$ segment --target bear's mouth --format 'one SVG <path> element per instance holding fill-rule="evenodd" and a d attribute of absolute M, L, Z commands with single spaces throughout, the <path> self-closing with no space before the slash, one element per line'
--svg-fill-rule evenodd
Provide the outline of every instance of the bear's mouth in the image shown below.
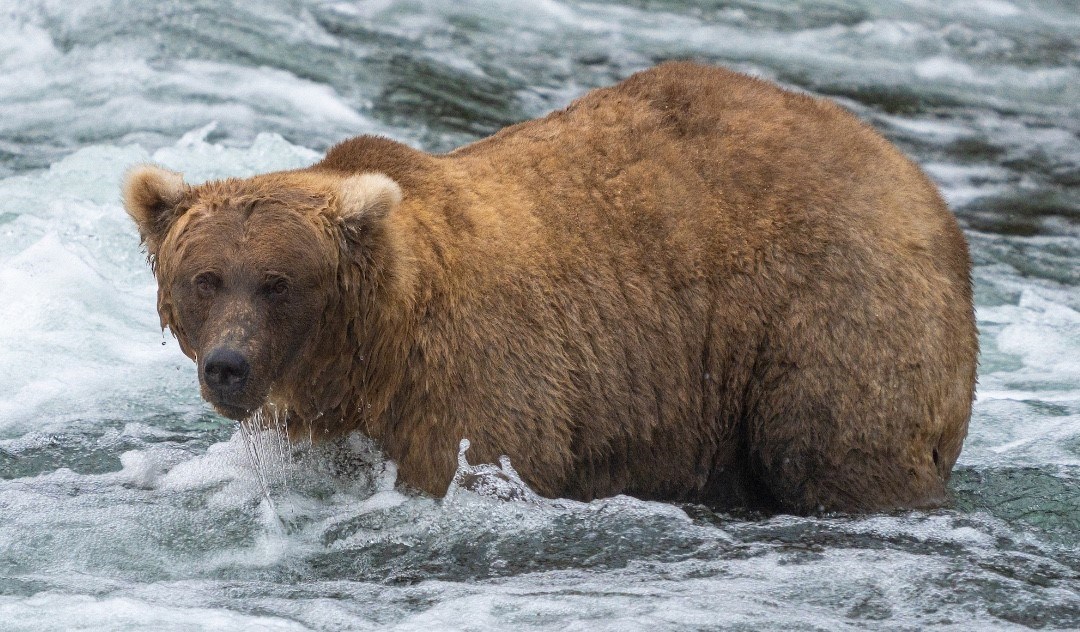
<path fill-rule="evenodd" d="M 268 405 L 273 406 L 277 405 L 271 399 L 271 392 L 266 392 L 261 395 L 254 395 L 263 391 L 247 391 L 230 395 L 224 395 L 216 393 L 209 389 L 203 389 L 203 398 L 220 414 L 232 420 L 241 422 L 249 419 Z"/>
<path fill-rule="evenodd" d="M 240 421 L 248 417 L 254 411 L 259 408 L 262 402 L 262 398 L 251 398 L 247 392 L 226 393 L 214 392 L 216 391 L 203 382 L 201 390 L 202 398 L 208 403 L 220 414 L 235 421 Z"/>
<path fill-rule="evenodd" d="M 242 406 L 234 405 L 221 402 L 210 402 L 217 412 L 226 417 L 236 421 L 241 421 L 249 417 L 254 409 Z"/>

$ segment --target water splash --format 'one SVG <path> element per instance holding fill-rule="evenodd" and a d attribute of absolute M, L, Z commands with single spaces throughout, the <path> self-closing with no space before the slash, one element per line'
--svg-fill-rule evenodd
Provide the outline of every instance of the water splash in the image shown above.
<path fill-rule="evenodd" d="M 465 454 L 472 444 L 466 437 L 460 440 L 457 461 L 457 469 L 444 497 L 444 503 L 453 503 L 456 495 L 462 491 L 468 491 L 483 496 L 508 501 L 519 501 L 539 505 L 543 503 L 543 499 L 532 490 L 513 467 L 508 456 L 504 455 L 499 457 L 499 465 L 487 463 L 475 465 L 470 465 Z"/>

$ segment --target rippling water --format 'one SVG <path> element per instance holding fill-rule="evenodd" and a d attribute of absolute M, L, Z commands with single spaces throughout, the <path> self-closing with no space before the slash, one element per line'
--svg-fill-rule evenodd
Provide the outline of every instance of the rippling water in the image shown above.
<path fill-rule="evenodd" d="M 650 629 L 1080 628 L 1080 104 L 1080 9 L 1070 0 L 741 1 L 525 2 L 272 2 L 234 6 L 208 2 L 40 1 L 0 4 L 0 457 L 0 629 Z M 966 228 L 973 252 L 983 359 L 971 433 L 951 484 L 956 508 L 928 513 L 765 519 L 619 497 L 586 504 L 566 501 L 499 501 L 458 489 L 446 502 L 402 494 L 394 489 L 395 471 L 364 439 L 283 454 L 267 448 L 269 502 L 233 423 L 216 416 L 198 397 L 194 368 L 156 324 L 153 281 L 117 196 L 120 176 L 131 163 L 153 160 L 200 180 L 306 165 L 337 140 L 360 133 L 381 133 L 437 152 L 558 107 L 583 92 L 668 58 L 690 58 L 729 66 L 837 99 L 895 140 L 936 179 Z"/>

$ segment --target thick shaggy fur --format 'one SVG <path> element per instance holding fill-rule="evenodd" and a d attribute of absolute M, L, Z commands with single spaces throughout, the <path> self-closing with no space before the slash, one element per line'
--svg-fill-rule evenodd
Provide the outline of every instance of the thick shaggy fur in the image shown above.
<path fill-rule="evenodd" d="M 168 171 L 142 167 L 127 179 L 125 199 L 157 267 L 160 315 L 193 359 L 225 344 L 248 356 L 253 370 L 245 392 L 226 402 L 204 392 L 224 413 L 238 418 L 267 402 L 288 409 L 291 433 L 319 438 L 358 430 L 377 440 L 410 486 L 441 496 L 453 475 L 458 441 L 468 437 L 474 463 L 507 455 L 525 480 L 541 495 L 588 499 L 617 493 L 794 512 L 871 510 L 939 505 L 966 432 L 974 389 L 977 347 L 966 244 L 955 220 L 928 179 L 881 136 L 832 103 L 721 69 L 671 62 L 585 96 L 563 110 L 438 157 L 383 139 L 363 136 L 340 144 L 309 169 L 189 187 Z M 290 281 L 284 300 L 261 288 L 279 274 Z M 215 270 L 216 287 L 191 282 L 202 270 Z"/>

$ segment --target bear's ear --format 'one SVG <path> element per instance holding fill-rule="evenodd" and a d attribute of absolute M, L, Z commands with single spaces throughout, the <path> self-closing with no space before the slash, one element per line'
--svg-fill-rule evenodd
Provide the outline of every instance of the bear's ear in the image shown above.
<path fill-rule="evenodd" d="M 393 288 L 404 294 L 409 293 L 405 285 L 412 277 L 397 234 L 392 229 L 393 224 L 387 220 L 403 200 L 404 194 L 397 182 L 388 176 L 380 173 L 365 173 L 348 177 L 340 181 L 336 197 L 336 222 L 340 230 L 344 257 L 355 265 L 354 269 L 363 276 L 363 287 L 371 289 L 381 287 L 388 291 Z"/>
<path fill-rule="evenodd" d="M 392 178 L 380 173 L 364 173 L 346 178 L 342 183 L 339 193 L 339 218 L 346 224 L 361 225 L 375 223 L 385 218 L 401 201 L 403 196 L 400 186 Z"/>
<path fill-rule="evenodd" d="M 352 256 L 364 259 L 378 256 L 376 251 L 381 251 L 384 244 L 380 238 L 386 225 L 383 221 L 403 199 L 402 188 L 389 176 L 378 173 L 363 173 L 342 179 L 337 196 L 337 217 L 345 243 Z"/>
<path fill-rule="evenodd" d="M 146 243 L 148 252 L 151 257 L 156 257 L 160 245 L 175 220 L 185 211 L 184 204 L 186 196 L 190 189 L 184 182 L 181 174 L 150 165 L 140 165 L 131 169 L 125 177 L 123 188 L 123 198 L 125 209 L 137 225 L 142 241 Z"/>

